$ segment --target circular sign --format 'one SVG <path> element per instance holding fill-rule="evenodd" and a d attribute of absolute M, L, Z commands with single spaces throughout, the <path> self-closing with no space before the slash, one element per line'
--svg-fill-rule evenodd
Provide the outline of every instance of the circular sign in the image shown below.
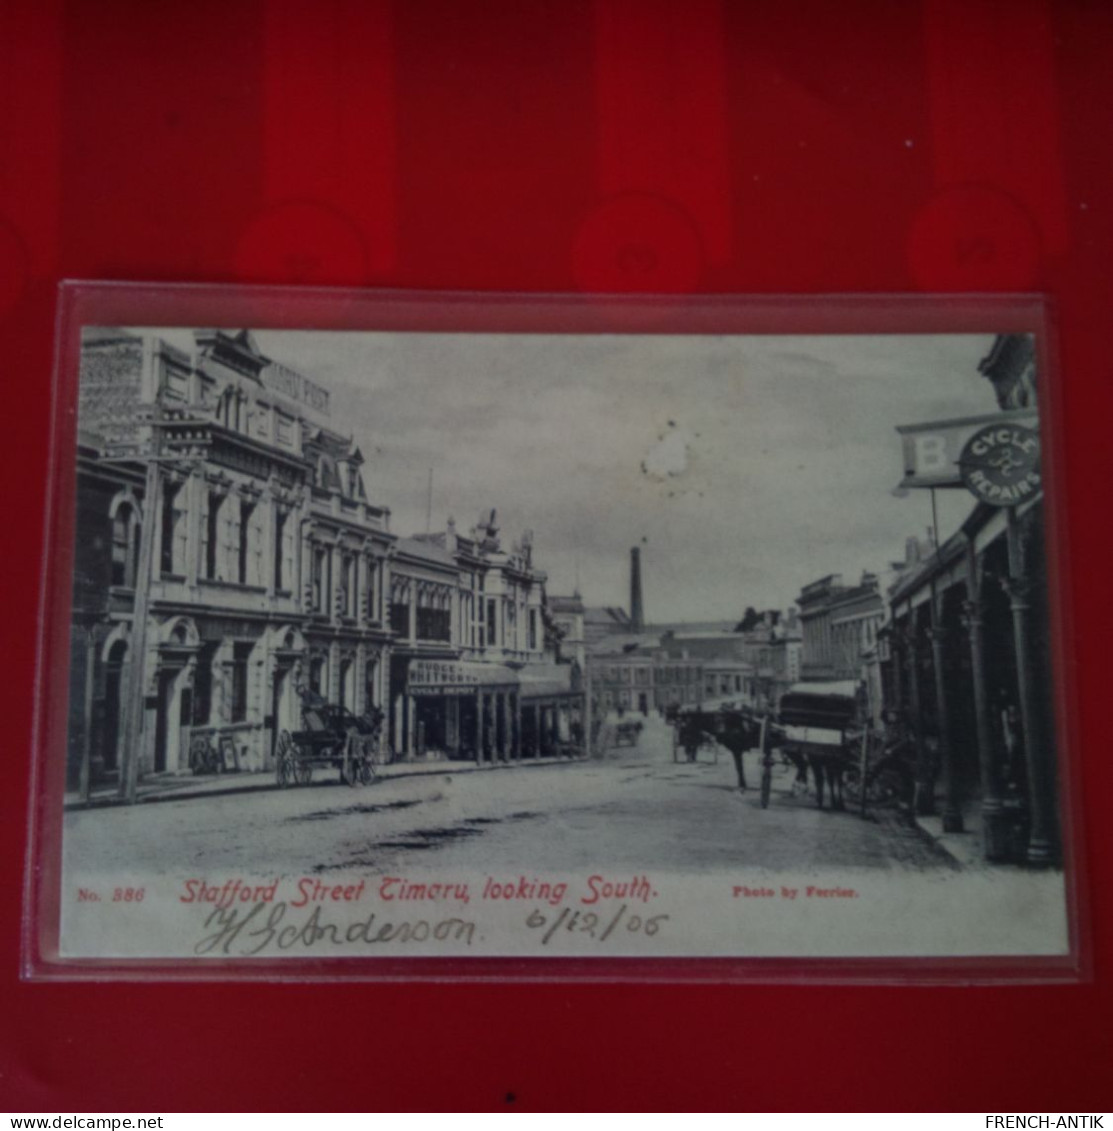
<path fill-rule="evenodd" d="M 1034 429 L 1019 424 L 999 423 L 980 428 L 965 444 L 958 462 L 963 483 L 979 500 L 994 506 L 1014 506 L 1037 494 L 1041 488 L 1039 464 L 1039 435 Z"/>

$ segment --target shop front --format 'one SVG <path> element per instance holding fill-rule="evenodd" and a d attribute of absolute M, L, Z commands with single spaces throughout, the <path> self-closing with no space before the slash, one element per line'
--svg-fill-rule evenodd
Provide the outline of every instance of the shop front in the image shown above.
<path fill-rule="evenodd" d="M 1042 501 L 1038 460 L 1038 434 L 1013 413 L 962 423 L 950 478 L 918 483 L 915 464 L 906 462 L 906 486 L 965 487 L 977 502 L 959 531 L 902 576 L 889 594 L 891 616 L 887 634 L 892 656 L 886 668 L 886 715 L 909 749 L 914 768 L 914 805 L 919 815 L 929 815 L 939 806 L 944 832 L 959 833 L 980 827 L 986 860 L 1044 865 L 1058 859 L 1056 773 Z M 947 422 L 929 426 L 942 436 Z"/>
<path fill-rule="evenodd" d="M 521 703 L 518 674 L 507 666 L 470 661 L 395 656 L 391 662 L 391 703 L 389 730 L 391 747 L 396 757 L 441 757 L 451 760 L 469 760 L 481 763 L 508 761 L 520 757 L 522 728 Z"/>
<path fill-rule="evenodd" d="M 521 747 L 523 757 L 572 756 L 585 753 L 585 694 L 578 664 L 529 665 L 519 672 L 521 707 Z"/>

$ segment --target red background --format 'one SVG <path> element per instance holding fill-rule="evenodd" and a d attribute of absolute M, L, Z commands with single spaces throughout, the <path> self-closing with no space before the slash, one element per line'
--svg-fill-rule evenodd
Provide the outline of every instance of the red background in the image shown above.
<path fill-rule="evenodd" d="M 1097 1110 L 1110 1104 L 1110 841 L 1101 818 L 1111 791 L 1106 719 L 1110 609 L 1107 593 L 1110 378 L 1112 8 L 1097 3 L 783 0 L 775 6 L 642 0 L 361 3 L 356 0 L 200 0 L 176 5 L 105 0 L 11 0 L 0 6 L 0 313 L 5 517 L 2 850 L 6 898 L 0 906 L 4 1013 L 0 1105 L 18 1110 L 392 1108 L 525 1109 L 850 1109 Z M 882 988 L 762 986 L 484 985 L 27 985 L 18 983 L 18 932 L 55 287 L 60 277 L 328 284 L 487 290 L 754 293 L 1045 291 L 1058 307 L 1077 659 L 1075 667 L 1095 981 L 1074 987 Z"/>

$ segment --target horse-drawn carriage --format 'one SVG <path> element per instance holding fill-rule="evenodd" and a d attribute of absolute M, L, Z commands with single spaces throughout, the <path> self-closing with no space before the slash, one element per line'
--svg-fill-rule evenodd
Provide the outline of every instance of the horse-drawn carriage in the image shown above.
<path fill-rule="evenodd" d="M 382 711 L 374 707 L 360 717 L 341 706 L 329 704 L 316 693 L 302 691 L 302 729 L 294 732 L 283 730 L 279 736 L 276 752 L 276 778 L 280 787 L 309 784 L 315 769 L 334 768 L 339 769 L 340 781 L 352 786 L 369 784 L 375 777 L 373 756 L 378 747 L 383 719 Z"/>
<path fill-rule="evenodd" d="M 614 746 L 636 746 L 644 727 L 642 720 L 625 720 L 616 723 L 614 734 Z"/>
<path fill-rule="evenodd" d="M 869 804 L 910 803 L 914 775 L 908 741 L 887 741 L 883 731 L 871 726 L 861 686 L 853 682 L 796 683 L 782 698 L 775 734 L 784 755 L 797 766 L 798 779 L 804 780 L 810 767 L 820 808 L 824 803 L 825 784 L 832 808 L 843 809 L 849 799 L 864 813 Z"/>
<path fill-rule="evenodd" d="M 859 803 L 863 812 L 868 804 L 904 800 L 912 777 L 901 745 L 886 746 L 881 736 L 869 727 L 859 686 L 852 681 L 796 683 L 782 697 L 778 714 L 763 714 L 744 706 L 724 705 L 713 711 L 682 710 L 674 714 L 674 759 L 685 753 L 689 762 L 695 762 L 701 749 L 725 747 L 734 759 L 740 790 L 747 790 L 742 755 L 757 750 L 762 770 L 760 802 L 764 809 L 770 802 L 773 772 L 779 758 L 796 769 L 796 782 L 806 786 L 810 770 L 820 808 L 828 798 L 833 809 L 845 808 L 848 796 Z"/>
<path fill-rule="evenodd" d="M 856 748 L 862 737 L 858 685 L 852 681 L 796 683 L 783 695 L 774 732 L 783 754 L 797 767 L 798 779 L 806 779 L 807 770 L 811 769 L 819 808 L 823 807 L 826 786 L 832 808 L 844 808 L 844 775 L 861 760 Z"/>

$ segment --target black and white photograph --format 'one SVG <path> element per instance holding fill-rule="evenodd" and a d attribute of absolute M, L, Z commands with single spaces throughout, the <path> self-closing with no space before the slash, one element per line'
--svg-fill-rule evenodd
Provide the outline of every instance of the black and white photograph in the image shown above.
<path fill-rule="evenodd" d="M 76 469 L 58 945 L 60 959 L 599 958 L 968 958 L 1062 956 L 1070 953 L 1053 621 L 1041 468 L 1041 356 L 1034 332 L 831 334 L 437 332 L 85 325 L 80 332 Z"/>

